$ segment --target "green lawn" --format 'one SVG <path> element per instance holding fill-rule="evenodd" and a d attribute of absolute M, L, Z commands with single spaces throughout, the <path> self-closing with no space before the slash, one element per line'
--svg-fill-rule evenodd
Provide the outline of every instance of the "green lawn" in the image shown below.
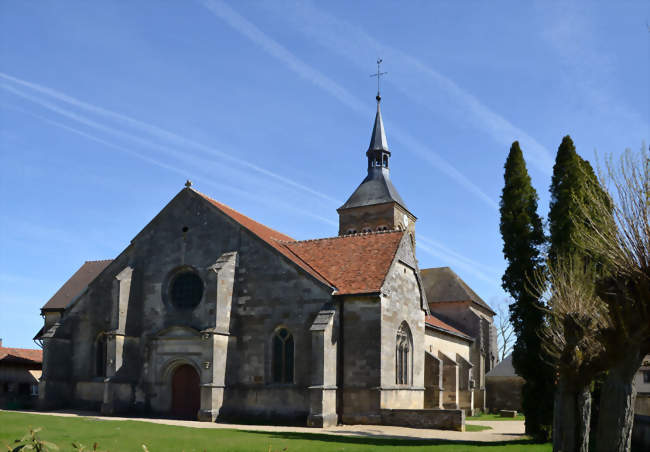
<path fill-rule="evenodd" d="M 41 427 L 40 438 L 56 443 L 62 451 L 73 451 L 71 443 L 75 441 L 91 447 L 94 442 L 100 443 L 98 450 L 115 452 L 142 451 L 141 445 L 145 444 L 150 452 L 173 451 L 234 451 L 285 452 L 304 451 L 403 451 L 450 451 L 455 452 L 502 451 L 549 452 L 551 448 L 550 444 L 540 445 L 527 441 L 485 444 L 468 442 L 417 441 L 411 440 L 381 439 L 366 437 L 346 437 L 311 433 L 259 432 L 217 429 L 204 429 L 172 426 L 134 421 L 113 421 L 5 412 L 0 412 L 0 449 L 27 433 L 29 427 Z"/>
<path fill-rule="evenodd" d="M 477 416 L 470 416 L 466 417 L 466 420 L 472 420 L 495 421 L 510 421 L 517 420 L 521 421 L 525 420 L 524 414 L 519 414 L 513 418 L 506 417 L 502 417 L 498 414 L 481 414 Z"/>

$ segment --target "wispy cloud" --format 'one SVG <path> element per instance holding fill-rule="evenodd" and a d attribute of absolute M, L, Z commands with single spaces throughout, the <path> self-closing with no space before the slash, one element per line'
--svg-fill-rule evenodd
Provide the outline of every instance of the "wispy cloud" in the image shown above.
<path fill-rule="evenodd" d="M 197 170 L 185 168 L 176 164 L 171 164 L 138 152 L 131 148 L 117 144 L 87 132 L 18 107 L 3 104 L 3 107 L 15 110 L 31 116 L 51 125 L 107 147 L 126 154 L 163 169 L 186 177 L 193 174 L 193 179 L 206 186 L 214 187 L 220 192 L 229 192 L 235 194 L 240 197 L 259 203 L 266 204 L 270 203 L 287 211 L 293 212 L 329 225 L 337 226 L 339 224 L 329 219 L 287 203 L 276 200 L 270 200 L 257 194 L 238 188 L 234 187 L 230 184 L 221 184 L 214 182 L 214 177 L 204 176 L 197 176 Z"/>
<path fill-rule="evenodd" d="M 399 68 L 401 83 L 393 84 L 413 101 L 432 111 L 440 113 L 437 109 L 450 107 L 459 111 L 465 121 L 473 123 L 475 127 L 489 134 L 498 143 L 509 147 L 513 140 L 519 140 L 532 164 L 545 174 L 551 174 L 553 162 L 552 153 L 527 133 L 513 124 L 506 118 L 483 103 L 474 95 L 461 87 L 457 83 L 413 56 L 382 43 L 358 27 L 334 16 L 318 8 L 310 2 L 291 2 L 290 4 L 274 1 L 265 3 L 271 9 L 282 9 L 280 16 L 291 22 L 296 29 L 329 50 L 342 56 L 360 68 L 366 68 L 366 62 L 379 55 L 391 63 L 391 67 Z"/>
<path fill-rule="evenodd" d="M 85 111 L 120 122 L 140 132 L 164 141 L 166 143 L 185 149 L 193 149 L 211 157 L 217 156 L 225 160 L 251 170 L 276 181 L 284 185 L 318 197 L 337 205 L 343 202 L 312 188 L 267 169 L 227 153 L 148 123 L 80 100 L 59 91 L 0 72 L 0 78 L 44 95 Z M 55 105 L 42 96 L 38 97 L 23 92 L 5 83 L 0 86 L 13 93 L 27 99 L 66 117 L 89 126 L 133 141 L 139 144 L 159 149 L 171 154 L 178 156 L 180 152 L 166 146 L 161 145 L 117 129 L 105 125 Z M 189 155 L 185 152 L 181 154 L 185 159 Z"/>
<path fill-rule="evenodd" d="M 204 0 L 200 2 L 218 18 L 224 21 L 239 33 L 260 47 L 271 56 L 279 60 L 299 76 L 328 93 L 354 111 L 360 114 L 367 115 L 369 110 L 366 104 L 330 78 L 306 63 L 285 47 L 268 35 L 221 0 Z M 392 137 L 404 144 L 406 148 L 411 150 L 430 164 L 438 169 L 494 209 L 498 207 L 497 203 L 479 187 L 440 155 L 395 125 L 390 132 Z"/>

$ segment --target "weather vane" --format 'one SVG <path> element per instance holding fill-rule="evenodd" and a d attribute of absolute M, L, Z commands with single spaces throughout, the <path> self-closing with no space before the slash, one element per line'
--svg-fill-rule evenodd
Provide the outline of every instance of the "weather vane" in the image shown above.
<path fill-rule="evenodd" d="M 380 82 L 381 76 L 385 75 L 388 73 L 386 72 L 381 72 L 380 67 L 380 66 L 383 61 L 381 58 L 377 58 L 377 73 L 375 74 L 370 75 L 370 77 L 377 77 L 377 87 L 378 85 L 377 98 L 378 102 L 381 98 L 380 93 Z"/>

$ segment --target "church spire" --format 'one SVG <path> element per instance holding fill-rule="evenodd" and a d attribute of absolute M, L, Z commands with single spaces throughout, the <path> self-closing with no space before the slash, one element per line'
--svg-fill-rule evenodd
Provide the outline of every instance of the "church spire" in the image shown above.
<path fill-rule="evenodd" d="M 389 152 L 384 128 L 383 121 L 381 114 L 380 105 L 381 97 L 377 94 L 377 110 L 373 129 L 369 147 L 368 151 L 382 151 Z"/>

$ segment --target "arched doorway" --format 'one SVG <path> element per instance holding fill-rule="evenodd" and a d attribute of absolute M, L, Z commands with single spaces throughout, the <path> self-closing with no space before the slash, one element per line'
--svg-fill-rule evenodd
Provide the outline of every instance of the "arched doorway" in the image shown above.
<path fill-rule="evenodd" d="M 198 412 L 200 408 L 200 381 L 199 376 L 194 367 L 188 364 L 183 364 L 175 369 L 172 378 L 172 415 L 177 418 L 196 420 Z"/>

